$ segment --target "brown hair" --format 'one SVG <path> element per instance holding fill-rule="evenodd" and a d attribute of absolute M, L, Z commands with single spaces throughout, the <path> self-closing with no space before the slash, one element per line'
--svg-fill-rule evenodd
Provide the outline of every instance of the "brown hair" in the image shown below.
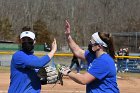
<path fill-rule="evenodd" d="M 22 29 L 22 33 L 24 31 L 30 31 L 32 29 L 28 26 L 24 26 Z"/>
<path fill-rule="evenodd" d="M 105 47 L 106 50 L 110 55 L 114 60 L 115 58 L 115 54 L 114 50 L 113 39 L 111 35 L 112 34 L 101 32 L 97 32 L 99 33 L 99 37 L 109 46 Z"/>
<path fill-rule="evenodd" d="M 28 26 L 24 26 L 21 31 L 22 32 L 26 31 L 30 31 L 32 29 Z M 16 41 L 16 43 L 21 43 L 20 36 L 21 35 L 18 35 Z"/>

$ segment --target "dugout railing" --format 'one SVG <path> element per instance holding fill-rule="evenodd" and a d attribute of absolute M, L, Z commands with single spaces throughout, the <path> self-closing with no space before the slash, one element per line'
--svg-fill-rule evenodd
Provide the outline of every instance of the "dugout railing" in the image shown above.
<path fill-rule="evenodd" d="M 117 67 L 117 72 L 129 72 L 140 73 L 140 56 L 115 56 L 116 58 L 115 63 L 116 61 Z M 5 52 L 6 51 L 1 51 L 0 54 L 0 66 L 10 66 L 10 62 L 13 54 L 14 52 L 15 51 L 11 51 Z M 55 58 L 53 58 L 51 63 L 53 64 L 54 62 L 59 63 L 58 60 L 58 58 L 64 59 L 64 62 L 59 62 L 61 63 L 65 63 L 63 64 L 69 63 L 66 65 L 69 65 L 72 57 L 74 55 L 70 53 L 56 53 L 54 57 Z M 35 55 L 40 56 L 42 56 L 46 54 L 46 52 L 35 52 Z M 83 66 L 86 67 L 88 66 Z M 62 61 L 61 59 L 60 61 Z"/>

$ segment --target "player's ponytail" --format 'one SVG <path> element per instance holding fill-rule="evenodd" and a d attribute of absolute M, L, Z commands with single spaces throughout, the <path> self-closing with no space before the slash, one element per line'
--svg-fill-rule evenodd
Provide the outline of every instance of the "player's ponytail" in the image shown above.
<path fill-rule="evenodd" d="M 99 35 L 102 40 L 107 44 L 107 47 L 105 47 L 106 50 L 114 60 L 115 58 L 115 56 L 114 47 L 112 35 L 108 33 L 99 32 Z"/>

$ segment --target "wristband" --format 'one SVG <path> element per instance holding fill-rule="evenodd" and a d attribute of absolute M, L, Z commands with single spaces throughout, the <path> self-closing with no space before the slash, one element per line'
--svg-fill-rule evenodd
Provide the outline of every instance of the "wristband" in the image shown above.
<path fill-rule="evenodd" d="M 70 69 L 67 73 L 67 76 L 71 71 Z"/>

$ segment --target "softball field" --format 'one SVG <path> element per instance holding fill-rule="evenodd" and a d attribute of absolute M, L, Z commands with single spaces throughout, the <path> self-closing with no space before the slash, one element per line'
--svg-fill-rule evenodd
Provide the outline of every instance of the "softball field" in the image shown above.
<path fill-rule="evenodd" d="M 42 88 L 42 92 L 40 93 L 86 93 L 85 90 L 85 85 L 81 85 L 76 83 L 67 77 L 64 77 L 63 82 L 64 80 L 64 85 L 62 86 L 59 84 L 53 84 L 43 85 Z M 139 93 L 140 89 L 140 74 L 138 73 L 122 73 L 117 76 L 119 76 L 118 80 L 118 84 L 120 91 L 120 93 Z M 2 67 L 0 70 L 0 93 L 7 93 L 8 88 L 10 80 L 10 77 L 9 68 L 7 69 L 6 67 L 6 69 Z"/>

